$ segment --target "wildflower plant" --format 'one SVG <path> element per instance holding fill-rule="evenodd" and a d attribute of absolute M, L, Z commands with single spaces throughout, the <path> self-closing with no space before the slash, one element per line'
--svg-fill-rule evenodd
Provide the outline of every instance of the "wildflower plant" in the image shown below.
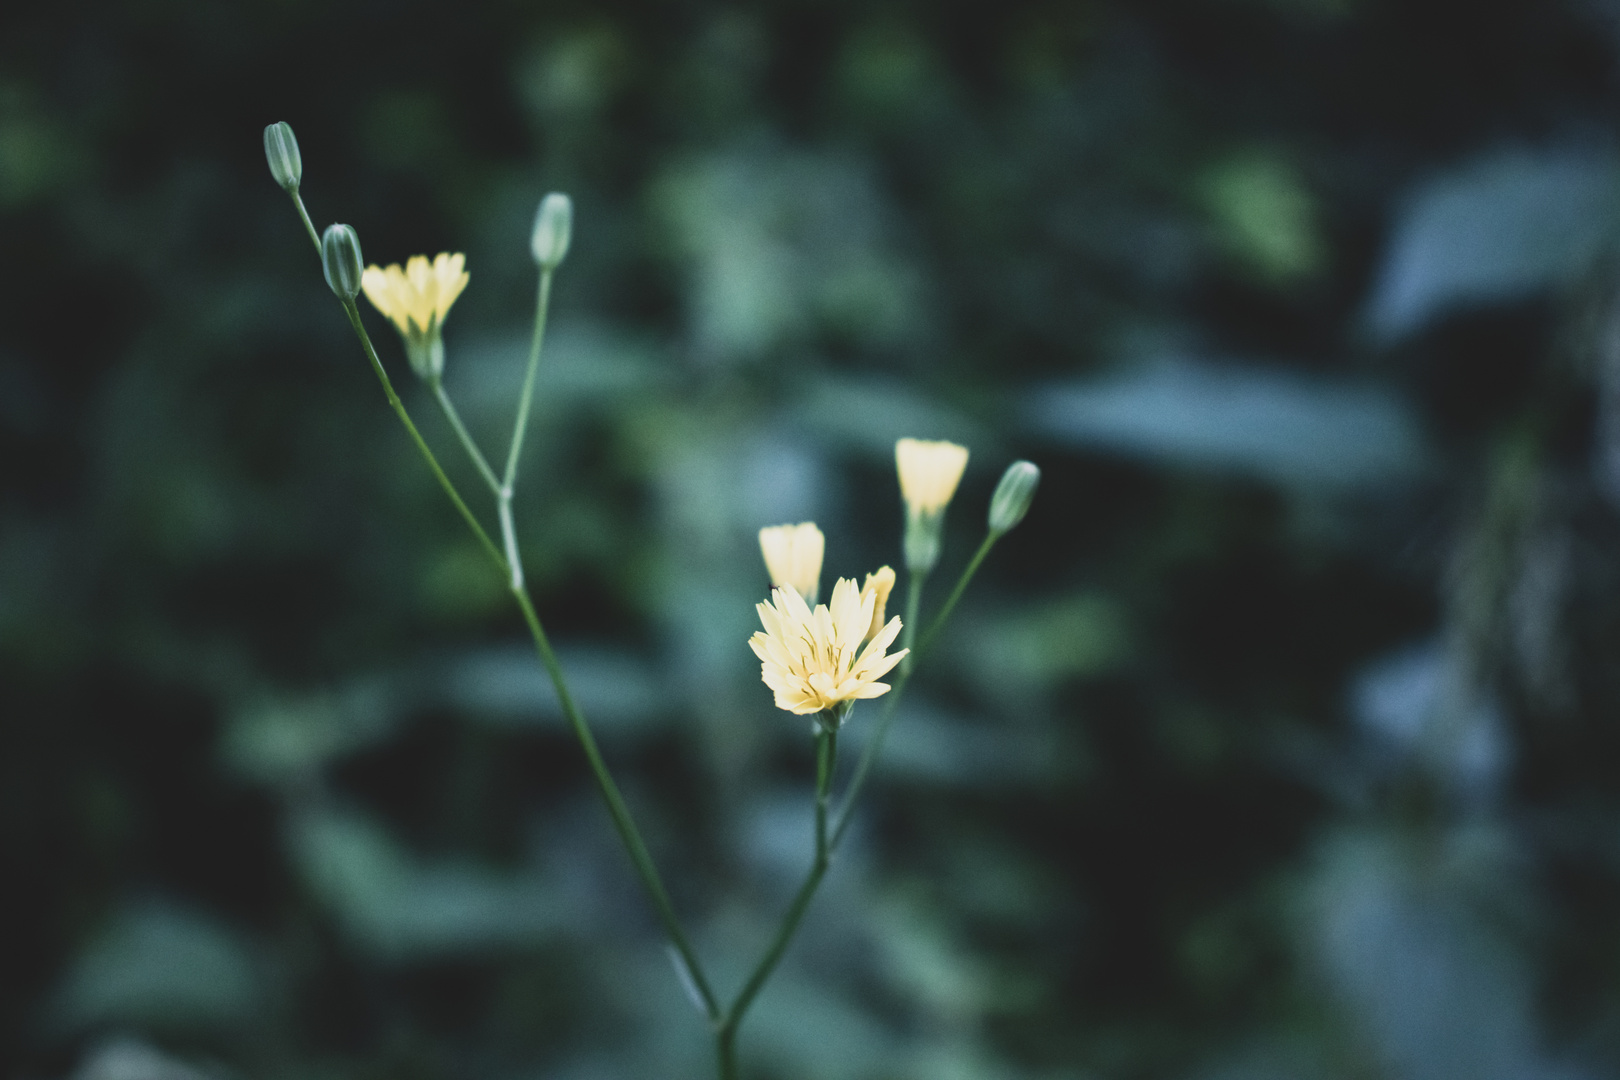
<path fill-rule="evenodd" d="M 337 223 L 318 235 L 302 201 L 302 159 L 290 125 L 276 122 L 264 130 L 266 155 L 272 176 L 290 197 L 386 399 L 441 488 L 508 586 L 628 856 L 657 914 L 679 975 L 711 1026 L 720 1080 L 736 1080 L 739 1027 L 791 942 L 845 832 L 916 663 L 927 652 L 993 544 L 1024 517 L 1039 482 L 1039 468 L 1026 461 L 1015 462 L 1003 475 L 990 504 L 985 537 L 923 634 L 917 633 L 924 583 L 942 555 L 944 517 L 967 465 L 969 450 L 952 442 L 899 439 L 894 452 L 905 514 L 902 547 L 908 580 L 905 617 L 886 617 L 888 600 L 898 578 L 889 565 L 867 574 L 858 587 L 854 578 L 838 578 L 825 605 L 817 602 L 826 538 L 813 522 L 761 528 L 758 539 L 772 590 L 756 609 L 762 628 L 746 642 L 761 662 L 761 677 L 779 710 L 810 718 L 815 747 L 814 846 L 809 869 L 765 949 L 728 1002 L 721 997 L 686 934 L 652 856 L 579 708 L 526 587 L 511 508 L 544 340 L 553 278 L 572 244 L 572 205 L 567 195 L 551 192 L 539 204 L 529 244 L 538 272 L 533 332 L 503 469 L 498 475 L 466 428 L 441 381 L 446 359 L 441 327 L 470 279 L 462 253 L 413 256 L 402 266 L 364 266 L 357 231 Z M 498 545 L 448 475 L 411 418 L 360 318 L 357 299 L 361 294 L 399 330 L 408 364 L 429 390 L 492 497 L 501 540 Z M 860 700 L 884 699 L 873 729 L 833 811 L 839 733 Z"/>

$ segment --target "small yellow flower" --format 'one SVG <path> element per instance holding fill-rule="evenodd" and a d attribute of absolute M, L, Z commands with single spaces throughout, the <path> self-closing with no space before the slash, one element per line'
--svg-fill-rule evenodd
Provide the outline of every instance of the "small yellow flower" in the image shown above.
<path fill-rule="evenodd" d="M 773 691 L 776 707 L 802 716 L 832 710 L 858 699 L 874 698 L 889 692 L 890 685 L 876 681 L 891 670 L 910 650 L 903 650 L 888 656 L 885 651 L 901 630 L 901 618 L 893 618 L 867 642 L 878 592 L 857 589 L 854 579 L 838 579 L 829 605 L 818 605 L 813 612 L 795 590 L 785 587 L 774 588 L 770 601 L 755 606 L 765 632 L 755 632 L 748 643 L 762 663 L 762 681 Z"/>
<path fill-rule="evenodd" d="M 361 276 L 361 287 L 372 304 L 395 325 L 405 342 L 408 357 L 417 374 L 425 378 L 437 377 L 443 370 L 443 349 L 440 331 L 448 312 L 469 281 L 463 253 L 440 253 L 430 262 L 426 256 L 411 256 L 403 269 L 397 263 L 381 268 L 375 265 L 368 266 Z"/>
<path fill-rule="evenodd" d="M 381 268 L 373 264 L 364 271 L 361 284 L 368 298 L 380 313 L 392 321 L 403 336 L 425 335 L 441 325 L 451 307 L 469 281 L 464 254 L 439 253 L 430 263 L 427 257 L 420 255 L 409 258 L 403 271 L 397 263 Z"/>
<path fill-rule="evenodd" d="M 969 455 L 968 448 L 948 441 L 931 441 L 903 438 L 896 442 L 895 453 L 902 495 L 910 513 L 927 516 L 941 513 L 952 498 L 963 474 Z"/>
<path fill-rule="evenodd" d="M 888 566 L 884 566 L 874 573 L 868 574 L 861 590 L 863 604 L 868 596 L 875 598 L 872 619 L 866 635 L 868 639 L 874 637 L 884 628 L 885 622 L 886 603 L 896 580 L 895 572 Z"/>
<path fill-rule="evenodd" d="M 818 594 L 825 544 L 824 536 L 814 523 L 806 522 L 798 525 L 784 525 L 762 528 L 759 533 L 759 541 L 769 577 L 773 586 L 786 586 L 796 591 L 805 602 L 814 603 Z"/>

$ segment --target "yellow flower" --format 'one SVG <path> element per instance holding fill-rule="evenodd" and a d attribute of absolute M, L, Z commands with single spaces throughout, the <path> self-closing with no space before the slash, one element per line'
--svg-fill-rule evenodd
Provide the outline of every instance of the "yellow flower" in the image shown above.
<path fill-rule="evenodd" d="M 903 438 L 897 441 L 895 449 L 898 474 L 903 498 L 911 514 L 927 516 L 941 513 L 952 498 L 963 474 L 969 455 L 968 448 L 946 441 L 931 441 Z"/>
<path fill-rule="evenodd" d="M 361 277 L 361 287 L 372 304 L 394 324 L 404 339 L 408 357 L 417 374 L 425 378 L 437 377 L 443 369 L 443 350 L 440 329 L 450 309 L 469 281 L 463 253 L 440 253 L 430 262 L 426 256 L 411 256 L 403 269 L 396 263 L 384 268 L 373 265 L 367 267 Z"/>
<path fill-rule="evenodd" d="M 813 612 L 795 590 L 783 586 L 773 590 L 771 600 L 755 606 L 765 631 L 752 634 L 749 645 L 762 662 L 762 680 L 773 691 L 776 707 L 804 716 L 838 708 L 859 699 L 875 698 L 889 691 L 890 685 L 876 681 L 892 669 L 910 650 L 884 654 L 901 629 L 901 620 L 896 616 L 867 642 L 878 593 L 858 589 L 853 579 L 838 579 L 829 605 L 818 605 Z"/>
<path fill-rule="evenodd" d="M 896 580 L 895 572 L 888 566 L 884 566 L 874 573 L 868 574 L 861 590 L 861 597 L 863 604 L 869 595 L 874 598 L 873 616 L 865 637 L 870 638 L 875 636 L 884 628 L 886 604 Z"/>
<path fill-rule="evenodd" d="M 796 591 L 805 602 L 814 604 L 819 590 L 819 577 L 823 561 L 825 542 L 823 534 L 814 523 L 806 522 L 798 525 L 784 525 L 762 528 L 759 533 L 759 541 L 769 577 L 773 586 L 786 586 Z"/>

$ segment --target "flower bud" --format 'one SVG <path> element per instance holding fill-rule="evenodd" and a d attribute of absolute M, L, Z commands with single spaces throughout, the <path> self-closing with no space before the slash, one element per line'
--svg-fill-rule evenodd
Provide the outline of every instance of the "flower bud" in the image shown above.
<path fill-rule="evenodd" d="M 542 199 L 536 215 L 531 240 L 531 248 L 534 259 L 545 270 L 554 270 L 564 259 L 569 249 L 573 214 L 571 199 L 566 194 L 551 192 Z"/>
<path fill-rule="evenodd" d="M 290 194 L 297 192 L 301 182 L 301 156 L 297 141 L 291 128 L 285 121 L 268 125 L 264 130 L 264 147 L 271 174 L 277 183 Z"/>
<path fill-rule="evenodd" d="M 895 445 L 896 463 L 902 497 L 907 511 L 903 547 L 907 568 L 914 573 L 928 573 L 937 563 L 941 553 L 944 513 L 959 484 L 969 457 L 968 448 L 946 441 L 929 441 L 902 437 Z"/>
<path fill-rule="evenodd" d="M 808 522 L 797 525 L 784 525 L 762 528 L 759 533 L 760 546 L 772 585 L 791 587 L 811 606 L 816 602 L 825 546 L 824 536 L 814 523 Z"/>
<path fill-rule="evenodd" d="M 345 301 L 352 301 L 361 289 L 362 259 L 357 234 L 352 227 L 342 224 L 332 224 L 326 229 L 322 239 L 322 255 L 323 271 L 328 285 L 339 298 Z"/>
<path fill-rule="evenodd" d="M 988 511 L 988 525 L 991 532 L 1000 535 L 1014 528 L 1023 518 L 1028 510 L 1040 480 L 1040 469 L 1030 461 L 1020 460 L 1015 462 L 1006 469 L 993 494 Z"/>

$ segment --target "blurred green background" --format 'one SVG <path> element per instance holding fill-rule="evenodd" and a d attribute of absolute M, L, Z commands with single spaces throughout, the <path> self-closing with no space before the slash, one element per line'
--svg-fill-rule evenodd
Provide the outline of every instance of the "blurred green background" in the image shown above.
<path fill-rule="evenodd" d="M 789 957 L 741 1034 L 747 1075 L 767 1079 L 1547 1080 L 1620 1073 L 1620 98 L 1617 0 L 1145 0 L 576 4 L 153 0 L 7 7 L 0 28 L 0 897 L 0 1076 L 89 1080 L 705 1077 L 711 1051 L 509 602 L 389 412 L 260 149 L 263 125 L 286 119 L 300 136 L 311 215 L 356 226 L 370 261 L 465 250 L 472 282 L 447 325 L 447 385 L 487 448 L 498 447 L 520 382 L 533 284 L 527 228 L 547 189 L 575 197 L 575 246 L 560 275 L 518 512 L 536 599 L 700 948 L 728 989 L 763 942 L 809 856 L 810 738 L 772 705 L 745 642 L 766 584 L 754 537 L 759 526 L 814 518 L 829 535 L 825 582 L 899 559 L 895 437 L 955 438 L 973 448 L 934 600 L 977 542 L 991 485 L 1015 456 L 1046 470 L 1034 512 L 997 550 L 905 703 L 868 803 Z M 424 431 L 477 489 L 383 321 L 368 320 Z"/>

